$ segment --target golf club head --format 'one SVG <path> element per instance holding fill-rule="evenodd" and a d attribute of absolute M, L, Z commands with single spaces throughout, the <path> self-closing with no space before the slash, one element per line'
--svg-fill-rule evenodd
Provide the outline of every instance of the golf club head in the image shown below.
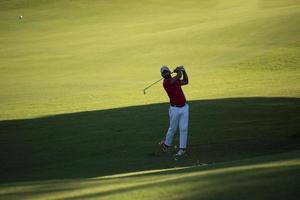
<path fill-rule="evenodd" d="M 144 88 L 143 92 L 144 96 L 146 94 L 146 90 Z"/>

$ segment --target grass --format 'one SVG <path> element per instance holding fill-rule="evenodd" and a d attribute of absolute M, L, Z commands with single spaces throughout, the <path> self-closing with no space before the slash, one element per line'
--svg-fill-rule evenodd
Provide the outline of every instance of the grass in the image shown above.
<path fill-rule="evenodd" d="M 51 196 L 51 189 L 38 189 L 43 183 L 54 182 L 53 187 L 58 188 L 65 184 L 64 180 L 71 184 L 77 183 L 78 179 L 85 181 L 95 177 L 111 176 L 116 174 L 148 170 L 167 169 L 177 167 L 189 167 L 199 163 L 209 163 L 222 169 L 223 163 L 236 161 L 235 168 L 243 164 L 243 159 L 266 155 L 276 158 L 277 154 L 288 152 L 282 159 L 299 150 L 299 98 L 230 98 L 228 99 L 193 101 L 189 103 L 191 110 L 190 117 L 189 154 L 184 160 L 174 161 L 171 156 L 153 156 L 153 152 L 157 151 L 159 138 L 162 138 L 167 127 L 167 104 L 158 104 L 106 110 L 66 114 L 34 119 L 10 120 L 0 122 L 1 138 L 0 156 L 3 161 L 0 168 L 1 174 L 0 191 L 6 191 L 6 186 L 16 186 L 20 183 L 26 187 L 33 184 L 38 186 L 28 192 L 28 198 L 38 198 L 40 192 Z M 93 188 L 88 187 L 82 192 L 74 192 L 79 195 L 94 195 Z M 157 195 L 168 193 L 159 189 L 146 191 L 141 193 Z M 277 177 L 277 181 L 282 182 L 294 180 L 294 176 L 287 175 L 287 177 Z M 95 200 L 108 191 L 95 188 Z M 119 190 L 109 189 L 106 198 L 112 198 Z M 197 180 L 193 179 L 183 184 L 188 188 L 196 184 Z M 116 183 L 122 188 L 127 186 L 119 183 L 122 179 L 116 178 Z M 299 171 L 299 165 L 293 165 L 293 170 L 287 174 L 295 173 L 294 168 Z M 65 191 L 64 195 L 71 199 L 72 193 Z M 127 193 L 125 188 L 126 198 L 132 198 L 131 192 Z M 53 198 L 60 198 L 58 193 L 54 190 Z M 175 172 L 174 177 L 179 176 L 176 181 L 180 181 L 180 173 Z M 134 192 L 140 193 L 138 185 Z M 108 182 L 106 187 L 115 188 L 114 184 L 110 187 Z M 257 187 L 257 193 L 252 195 L 261 195 Z M 15 197 L 22 195 L 16 191 Z M 157 178 L 149 176 L 150 181 Z M 251 164 L 260 164 L 259 160 Z M 242 192 L 238 189 L 231 189 L 237 192 Z M 175 144 L 179 142 L 175 137 Z M 102 180 L 98 183 L 102 186 Z M 292 185 L 290 190 L 294 190 Z M 120 190 L 121 195 L 124 190 Z M 132 182 L 136 181 L 133 177 Z M 59 186 L 55 186 L 57 182 Z"/>
<path fill-rule="evenodd" d="M 164 102 L 168 100 L 160 86 L 149 89 L 149 95 L 142 96 L 142 89 L 159 78 L 159 67 L 164 64 L 174 67 L 181 64 L 185 65 L 190 76 L 190 85 L 184 89 L 189 100 L 247 96 L 299 96 L 299 46 L 299 1 L 271 1 L 263 0 L 252 2 L 245 2 L 234 0 L 223 2 L 211 1 L 181 1 L 163 2 L 156 0 L 132 1 L 125 3 L 117 0 L 109 1 L 45 1 L 21 1 L 1 1 L 0 29 L 0 80 L 1 90 L 0 119 L 32 118 L 45 115 L 114 108 Z M 24 15 L 24 20 L 17 20 L 17 16 Z"/>
<path fill-rule="evenodd" d="M 204 166 L 179 167 L 166 170 L 159 170 L 145 171 L 141 173 L 129 173 L 112 176 L 78 179 L 28 182 L 24 183 L 2 185 L 0 193 L 5 199 L 18 199 L 21 195 L 23 199 L 95 199 L 130 199 L 134 198 L 141 199 L 155 199 L 159 198 L 176 199 L 297 199 L 299 192 L 297 189 L 299 185 L 299 150 L 297 152 L 272 156 L 258 157 L 258 158 L 220 164 L 215 164 Z M 278 181 L 278 176 L 280 176 L 280 181 Z"/>
<path fill-rule="evenodd" d="M 0 199 L 159 199 L 298 199 L 299 174 L 300 72 L 300 4 L 299 0 L 262 0 L 252 1 L 232 0 L 224 1 L 206 0 L 169 1 L 149 0 L 74 1 L 2 0 L 0 6 Z M 171 156 L 153 156 L 153 152 L 157 151 L 157 143 L 164 135 L 168 125 L 168 99 L 161 86 L 157 85 L 148 90 L 146 95 L 141 94 L 143 88 L 160 78 L 159 69 L 164 63 L 172 67 L 185 64 L 191 83 L 183 88 L 190 105 L 189 154 L 186 158 L 175 162 Z M 206 162 L 208 166 L 194 166 L 199 162 Z M 18 15 L 24 15 L 23 20 L 18 20 Z"/>

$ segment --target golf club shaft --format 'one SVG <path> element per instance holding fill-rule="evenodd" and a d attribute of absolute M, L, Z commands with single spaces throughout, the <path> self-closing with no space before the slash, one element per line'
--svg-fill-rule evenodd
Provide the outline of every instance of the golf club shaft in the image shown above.
<path fill-rule="evenodd" d="M 163 76 L 162 78 L 151 84 L 145 88 L 144 89 L 145 92 L 146 90 L 154 85 L 159 82 L 163 79 L 165 78 Z M 175 73 L 173 72 L 175 71 L 171 72 L 171 74 Z"/>
<path fill-rule="evenodd" d="M 149 88 L 162 80 L 164 78 L 162 78 L 158 80 L 145 88 L 143 89 L 145 90 Z"/>

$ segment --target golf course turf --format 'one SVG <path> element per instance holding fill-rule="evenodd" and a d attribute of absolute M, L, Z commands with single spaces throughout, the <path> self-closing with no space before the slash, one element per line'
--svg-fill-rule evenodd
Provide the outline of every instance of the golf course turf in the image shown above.
<path fill-rule="evenodd" d="M 300 0 L 228 0 L 224 1 L 210 0 L 163 1 L 157 0 L 86 0 L 57 0 L 51 1 L 37 0 L 0 1 L 0 199 L 201 199 L 300 199 L 300 171 Z M 165 135 L 168 125 L 168 98 L 160 83 L 150 88 L 143 95 L 143 88 L 160 78 L 160 65 L 168 65 L 171 69 L 184 64 L 189 76 L 189 85 L 183 87 L 190 109 L 188 145 L 187 156 L 176 161 L 172 155 L 164 155 L 158 152 L 158 143 Z M 178 132 L 174 139 L 174 145 L 178 145 Z"/>

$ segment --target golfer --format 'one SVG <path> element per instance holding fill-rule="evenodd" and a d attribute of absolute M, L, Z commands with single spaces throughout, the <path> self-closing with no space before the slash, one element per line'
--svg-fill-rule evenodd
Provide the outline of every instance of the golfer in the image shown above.
<path fill-rule="evenodd" d="M 186 72 L 183 66 L 180 66 L 175 69 L 176 76 L 172 77 L 171 72 L 167 66 L 163 66 L 160 70 L 161 74 L 164 79 L 163 86 L 170 99 L 169 116 L 170 123 L 166 136 L 165 141 L 161 142 L 161 151 L 169 153 L 171 149 L 173 137 L 179 125 L 180 139 L 179 151 L 174 156 L 183 156 L 186 152 L 187 141 L 188 129 L 189 109 L 189 105 L 187 104 L 186 99 L 181 87 L 183 85 L 188 85 L 188 77 Z"/>

